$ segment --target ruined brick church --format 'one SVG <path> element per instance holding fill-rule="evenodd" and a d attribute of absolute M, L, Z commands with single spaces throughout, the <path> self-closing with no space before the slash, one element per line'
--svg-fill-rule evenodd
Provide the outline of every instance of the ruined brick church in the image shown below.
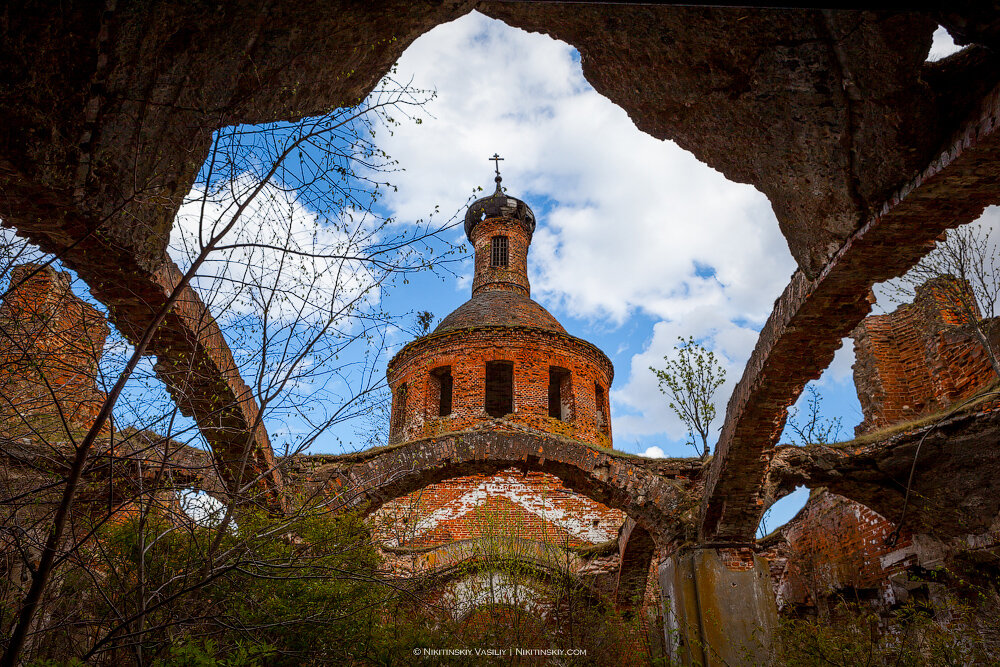
<path fill-rule="evenodd" d="M 475 561 L 500 555 L 558 571 L 589 595 L 638 611 L 649 632 L 692 633 L 691 587 L 712 586 L 713 577 L 740 593 L 740 601 L 761 598 L 783 615 L 810 614 L 847 594 L 883 609 L 911 600 L 934 600 L 947 586 L 922 577 L 928 571 L 988 557 L 1000 547 L 1000 525 L 990 484 L 977 482 L 986 439 L 1000 414 L 1000 401 L 982 392 L 997 383 L 986 354 L 969 328 L 981 315 L 958 307 L 954 279 L 941 277 L 918 288 L 915 300 L 886 315 L 869 316 L 854 331 L 854 379 L 864 416 L 856 441 L 831 447 L 778 447 L 764 487 L 773 499 L 804 483 L 814 491 L 795 519 L 749 548 L 720 547 L 721 569 L 696 550 L 689 577 L 679 568 L 691 506 L 671 499 L 703 493 L 704 463 L 693 459 L 646 460 L 613 452 L 608 396 L 614 373 L 609 359 L 593 345 L 569 334 L 530 294 L 526 259 L 536 219 L 528 204 L 503 192 L 498 175 L 496 192 L 470 205 L 464 228 L 476 252 L 472 298 L 445 318 L 434 331 L 402 347 L 386 369 L 393 396 L 387 448 L 343 456 L 293 456 L 279 462 L 288 485 L 333 496 L 348 487 L 374 510 L 370 519 L 390 577 L 414 590 L 422 608 L 462 621 L 474 617 L 487 602 L 524 607 L 543 618 L 555 605 L 544 587 L 518 586 Z M 8 493 L 38 483 L 38 441 L 65 439 L 65 429 L 88 429 L 105 398 L 93 379 L 109 328 L 100 313 L 72 293 L 68 275 L 36 264 L 12 270 L 13 289 L 0 305 L 0 422 L 8 453 L 2 483 Z M 222 491 L 223 484 L 210 452 L 177 445 L 166 462 L 132 459 L 128 446 L 97 454 L 132 462 L 119 484 L 147 484 L 169 467 L 173 487 Z M 918 475 L 906 517 L 897 490 L 912 464 Z M 105 505 L 108 489 L 97 479 L 80 503 Z M 852 475 L 866 475 L 878 481 L 874 494 L 861 494 Z M 995 345 L 1000 342 L 1000 324 L 984 320 Z M 657 526 L 671 541 L 655 542 L 646 526 Z M 724 646 L 725 638 L 706 626 L 706 639 Z M 933 414 L 945 414 L 928 428 L 918 421 Z M 885 441 L 906 454 L 885 453 Z M 166 503 L 175 497 L 169 489 L 160 494 Z M 713 589 L 695 591 L 703 600 Z M 656 515 L 657 502 L 669 509 Z"/>
<path fill-rule="evenodd" d="M 941 582 L 922 575 L 948 568 L 997 575 L 1000 540 L 1000 415 L 980 347 L 931 286 L 897 313 L 869 318 L 871 288 L 908 272 L 943 233 L 976 220 L 1000 201 L 1000 20 L 994 3 L 961 1 L 923 10 L 673 6 L 644 3 L 472 2 L 272 2 L 249 11 L 238 3 L 168 2 L 151 4 L 12 3 L 0 43 L 8 94 L 0 97 L 0 222 L 77 273 L 125 340 L 157 358 L 153 369 L 208 448 L 168 447 L 155 437 L 156 462 L 125 446 L 101 449 L 81 478 L 76 507 L 112 514 L 141 487 L 169 496 L 186 487 L 242 498 L 246 479 L 255 479 L 254 497 L 280 516 L 296 493 L 383 520 L 397 535 L 382 542 L 400 572 L 462 559 L 471 537 L 504 521 L 537 544 L 568 543 L 579 573 L 595 562 L 580 544 L 608 540 L 606 580 L 634 582 L 653 571 L 666 656 L 685 664 L 760 664 L 775 641 L 778 614 L 813 609 L 840 595 L 892 604 L 906 597 L 932 599 Z M 389 371 L 395 399 L 391 446 L 345 455 L 275 456 L 255 392 L 242 376 L 215 316 L 167 253 L 172 223 L 223 127 L 285 122 L 353 105 L 373 91 L 414 39 L 475 9 L 512 27 L 548 35 L 579 50 L 584 78 L 654 139 L 674 141 L 714 170 L 767 196 L 797 268 L 776 300 L 731 397 L 711 460 L 648 460 L 613 451 L 606 404 L 612 373 L 602 354 L 567 334 L 530 299 L 522 264 L 532 226 L 527 206 L 496 192 L 468 227 L 477 250 L 477 293 L 437 331 L 404 348 Z M 11 530 L 0 531 L 10 602 L 22 606 L 20 637 L 32 626 L 43 644 L 56 631 L 22 593 L 34 563 L 19 546 L 25 516 L 59 492 L 67 457 L 32 440 L 35 433 L 87 429 L 103 399 L 98 386 L 84 380 L 107 330 L 51 267 L 34 266 L 7 291 L 0 314 L 0 390 L 18 428 L 2 432 L 4 512 Z M 853 331 L 864 434 L 848 443 L 795 447 L 778 444 L 790 408 Z M 813 490 L 808 504 L 791 523 L 761 541 L 755 538 L 764 511 L 799 485 Z M 929 57 L 940 29 L 964 49 L 940 60 Z M 749 660 L 740 639 L 760 640 Z M 484 303 L 507 299 L 510 310 L 486 309 Z M 45 380 L 32 388 L 22 368 Z"/>
<path fill-rule="evenodd" d="M 615 373 L 611 361 L 595 345 L 569 334 L 547 310 L 531 298 L 527 267 L 529 248 L 537 219 L 527 203 L 503 192 L 498 169 L 495 192 L 470 204 L 465 219 L 465 232 L 475 252 L 472 298 L 444 318 L 434 331 L 407 344 L 389 361 L 387 376 L 392 398 L 389 444 L 395 444 L 463 432 L 515 430 L 567 438 L 601 448 L 613 447 L 608 394 Z M 442 481 L 386 504 L 376 516 L 385 549 L 394 558 L 396 570 L 411 573 L 427 566 L 426 554 L 444 546 L 498 535 L 530 541 L 542 548 L 591 548 L 615 541 L 626 520 L 625 514 L 569 489 L 554 474 L 510 468 L 497 473 L 462 476 Z M 576 571 L 603 579 L 600 587 L 616 595 L 623 594 L 613 558 L 596 558 Z"/>

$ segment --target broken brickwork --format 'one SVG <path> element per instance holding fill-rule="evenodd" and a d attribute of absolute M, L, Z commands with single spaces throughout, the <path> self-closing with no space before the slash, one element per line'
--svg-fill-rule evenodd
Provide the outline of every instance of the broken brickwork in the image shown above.
<path fill-rule="evenodd" d="M 843 597 L 851 601 L 868 600 L 884 604 L 892 604 L 897 601 L 892 580 L 905 572 L 906 567 L 916 564 L 911 553 L 912 539 L 905 534 L 893 545 L 887 543 L 895 525 L 865 506 L 823 489 L 812 493 L 806 505 L 793 520 L 780 529 L 764 555 L 769 561 L 779 609 L 786 611 L 808 609 Z"/>
<path fill-rule="evenodd" d="M 403 455 L 409 474 L 397 475 L 380 465 L 360 473 L 367 480 L 391 477 L 399 484 L 419 470 L 418 458 L 430 457 L 425 472 L 434 483 L 414 482 L 413 493 L 391 495 L 374 516 L 376 531 L 386 549 L 405 548 L 418 551 L 394 557 L 409 577 L 422 568 L 429 577 L 441 561 L 437 554 L 449 545 L 473 543 L 501 535 L 564 549 L 580 549 L 611 542 L 618 536 L 627 515 L 572 489 L 541 465 L 558 437 L 580 445 L 581 464 L 591 465 L 591 446 L 612 447 L 608 397 L 613 375 L 612 363 L 596 346 L 569 335 L 553 316 L 531 299 L 526 260 L 536 219 L 527 204 L 502 192 L 498 174 L 496 192 L 470 205 L 464 228 L 475 252 L 472 298 L 442 320 L 437 329 L 402 348 L 388 364 L 387 379 L 393 398 L 388 442 L 415 446 L 416 457 Z M 654 546 L 647 529 L 638 530 L 628 557 L 591 565 L 592 574 L 605 576 L 607 593 L 616 594 L 620 586 L 642 597 Z M 486 449 L 495 443 L 503 450 L 497 460 L 524 461 L 523 469 L 488 466 L 477 474 L 446 478 L 433 450 L 447 451 L 450 465 L 462 459 L 457 449 L 484 436 L 490 441 L 473 445 L 473 461 L 491 458 Z M 531 445 L 524 456 L 512 457 L 525 437 L 510 430 L 546 438 L 542 447 Z M 529 470 L 529 454 L 540 462 Z"/>
<path fill-rule="evenodd" d="M 948 275 L 927 282 L 918 288 L 913 303 L 903 305 L 890 314 L 867 317 L 852 333 L 855 350 L 854 380 L 865 419 L 855 430 L 858 435 L 900 422 L 914 419 L 937 411 L 976 393 L 996 380 L 988 355 L 971 330 L 972 318 L 979 319 L 980 315 L 971 296 L 966 297 L 972 305 L 971 312 L 962 306 L 958 281 Z"/>
<path fill-rule="evenodd" d="M 498 474 L 458 477 L 435 484 L 386 504 L 376 513 L 374 520 L 384 542 L 389 545 L 422 548 L 475 538 L 485 534 L 503 534 L 560 546 L 580 546 L 613 540 L 625 518 L 624 514 L 567 489 L 557 477 L 541 472 L 506 471 Z"/>
<path fill-rule="evenodd" d="M 491 218 L 478 223 L 468 237 L 475 250 L 475 274 L 472 291 L 473 296 L 485 290 L 498 290 L 515 292 L 527 296 L 531 293 L 527 277 L 527 257 L 532 231 L 525 223 L 511 224 L 506 218 Z M 500 262 L 501 266 L 493 266 L 493 247 L 492 240 L 497 237 L 506 238 L 506 262 Z"/>
<path fill-rule="evenodd" d="M 105 393 L 98 388 L 98 364 L 109 330 L 102 314 L 95 308 L 72 294 L 69 274 L 35 264 L 25 264 L 11 270 L 11 285 L 16 287 L 0 305 L 0 417 L 3 421 L 5 436 L 31 435 L 43 439 L 59 438 L 66 428 L 88 429 L 105 401 Z"/>
<path fill-rule="evenodd" d="M 540 305 L 531 300 L 526 258 L 536 220 L 525 203 L 501 193 L 498 179 L 496 192 L 473 203 L 466 214 L 465 231 L 475 250 L 475 272 L 471 299 L 444 318 L 435 331 L 406 345 L 390 362 L 386 374 L 393 398 L 389 443 L 396 443 L 465 430 L 500 417 L 540 431 L 558 434 L 600 446 L 611 447 L 608 394 L 613 377 L 613 367 L 606 355 L 590 343 L 568 335 L 558 321 Z"/>
<path fill-rule="evenodd" d="M 498 362 L 512 364 L 510 411 L 498 416 L 537 430 L 561 435 L 604 447 L 611 447 L 608 392 L 613 376 L 612 364 L 603 353 L 591 344 L 563 333 L 529 326 L 487 326 L 440 331 L 412 342 L 393 358 L 389 370 L 389 382 L 394 398 L 394 421 L 390 434 L 390 442 L 401 442 L 469 429 L 492 419 L 487 406 L 488 364 Z M 568 371 L 568 376 L 560 385 L 560 417 L 552 416 L 550 409 L 550 371 L 554 368 Z M 442 416 L 440 369 L 447 369 L 451 384 L 450 412 Z"/>

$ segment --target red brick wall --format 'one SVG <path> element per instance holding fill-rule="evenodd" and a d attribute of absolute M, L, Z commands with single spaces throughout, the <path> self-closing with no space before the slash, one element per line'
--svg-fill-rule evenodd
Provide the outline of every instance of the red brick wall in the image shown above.
<path fill-rule="evenodd" d="M 939 278 L 918 288 L 914 303 L 903 305 L 891 314 L 867 317 L 852 333 L 855 349 L 854 379 L 865 420 L 855 429 L 858 435 L 902 421 L 911 420 L 938 410 L 975 393 L 996 379 L 986 353 L 968 328 L 970 318 L 957 302 L 955 279 Z M 978 308 L 971 317 L 979 316 Z"/>
<path fill-rule="evenodd" d="M 531 239 L 531 233 L 524 223 L 512 219 L 502 218 L 491 218 L 478 223 L 473 230 L 471 239 L 475 250 L 475 273 L 472 291 L 473 296 L 484 290 L 495 289 L 514 291 L 529 295 L 530 289 L 527 273 L 527 259 L 528 249 Z M 491 254 L 492 238 L 498 235 L 506 236 L 508 240 L 508 253 L 509 259 L 507 267 L 491 267 Z"/>
<path fill-rule="evenodd" d="M 558 478 L 544 473 L 508 470 L 492 475 L 477 475 L 447 480 L 386 504 L 373 517 L 379 538 L 391 546 L 424 547 L 496 534 L 535 540 L 557 545 L 577 546 L 604 542 L 615 538 L 624 520 L 624 514 L 565 488 Z"/>
<path fill-rule="evenodd" d="M 884 558 L 893 553 L 906 550 L 910 543 L 906 535 L 894 546 L 886 545 L 886 539 L 895 527 L 883 517 L 865 506 L 838 495 L 821 490 L 813 493 L 803 510 L 781 530 L 784 540 L 763 554 L 769 560 L 779 608 L 798 607 L 811 607 L 842 594 L 853 598 L 854 593 L 888 603 L 894 602 L 890 576 L 903 570 L 908 563 L 905 558 Z"/>
<path fill-rule="evenodd" d="M 476 224 L 470 237 L 476 252 L 473 298 L 443 320 L 436 331 L 407 345 L 391 360 L 386 376 L 394 397 L 389 439 L 390 444 L 497 425 L 498 418 L 486 413 L 487 363 L 500 361 L 513 363 L 513 411 L 500 419 L 538 431 L 558 434 L 603 447 L 612 447 L 608 397 L 614 369 L 606 356 L 592 344 L 566 334 L 554 317 L 528 297 L 527 254 L 532 231 L 520 221 L 506 218 L 490 218 Z M 495 535 L 517 537 L 556 545 L 579 546 L 609 541 L 617 535 L 625 515 L 566 488 L 559 479 L 549 474 L 506 470 L 499 473 L 446 480 L 384 505 L 373 518 L 376 534 L 387 546 L 430 547 Z M 560 418 L 549 417 L 550 366 L 567 370 L 569 375 L 559 378 Z M 439 415 L 441 382 L 435 370 L 449 366 L 452 385 L 451 414 Z M 499 234 L 508 237 L 508 267 L 491 267 L 492 238 Z M 411 571 L 415 557 L 392 560 L 392 567 Z M 604 562 L 601 567 L 614 569 L 614 563 Z"/>
<path fill-rule="evenodd" d="M 32 434 L 43 437 L 58 436 L 63 431 L 58 406 L 64 417 L 73 425 L 84 428 L 90 425 L 103 404 L 106 395 L 96 385 L 98 363 L 109 329 L 101 313 L 71 293 L 69 275 L 46 266 L 18 287 L 0 304 L 0 417 L 4 434 L 9 438 Z M 28 264 L 14 268 L 11 273 L 11 284 L 18 284 L 39 266 Z M 44 432 L 47 426 L 51 427 L 51 433 Z"/>
<path fill-rule="evenodd" d="M 387 374 L 393 396 L 395 420 L 390 431 L 390 442 L 395 443 L 469 429 L 493 420 L 485 411 L 485 392 L 486 362 L 507 361 L 514 363 L 514 412 L 506 419 L 538 430 L 562 435 L 604 447 L 612 446 L 610 423 L 608 419 L 608 392 L 613 376 L 611 364 L 596 347 L 577 338 L 556 332 L 524 327 L 484 327 L 476 329 L 453 330 L 420 339 L 403 350 L 394 358 Z M 571 419 L 565 422 L 548 416 L 549 366 L 563 367 L 571 372 Z M 452 414 L 438 417 L 438 384 L 432 376 L 432 370 L 450 365 L 453 382 Z M 404 412 L 400 407 L 400 387 L 404 382 L 406 386 L 406 403 Z M 595 382 L 603 388 L 603 405 L 597 405 Z"/>

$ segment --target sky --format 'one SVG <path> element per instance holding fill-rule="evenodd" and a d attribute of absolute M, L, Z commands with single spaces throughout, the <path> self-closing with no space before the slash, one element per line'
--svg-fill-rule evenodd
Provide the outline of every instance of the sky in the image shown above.
<path fill-rule="evenodd" d="M 649 367 L 659 365 L 681 337 L 693 336 L 721 359 L 728 378 L 716 395 L 718 417 L 712 428 L 720 427 L 728 398 L 756 342 L 759 331 L 795 267 L 768 200 L 750 185 L 733 183 L 669 141 L 658 140 L 637 130 L 625 112 L 592 89 L 583 76 L 577 50 L 545 35 L 527 33 L 474 12 L 429 32 L 414 42 L 398 61 L 397 78 L 437 92 L 417 123 L 405 123 L 380 143 L 406 170 L 392 176 L 398 188 L 384 203 L 401 220 L 420 218 L 437 205 L 444 211 L 460 210 L 477 187 L 492 190 L 493 164 L 488 158 L 499 152 L 504 187 L 532 207 L 539 221 L 528 258 L 532 297 L 554 314 L 571 333 L 595 343 L 611 357 L 617 373 L 610 396 L 615 449 L 651 456 L 691 456 L 682 423 L 668 408 Z M 841 439 L 849 439 L 862 416 L 851 376 L 853 348 L 847 339 L 830 367 L 814 385 L 821 396 L 824 419 L 841 419 Z M 456 268 L 455 279 L 418 281 L 391 295 L 390 302 L 442 317 L 470 297 L 471 258 Z M 776 507 L 769 528 L 786 520 L 803 504 L 808 493 L 802 489 Z M 937 31 L 929 59 L 938 59 L 958 50 L 943 29 Z M 461 230 L 455 230 L 453 242 L 464 243 Z M 787 429 L 781 442 L 794 441 Z"/>
<path fill-rule="evenodd" d="M 683 424 L 668 408 L 650 367 L 662 364 L 680 337 L 692 336 L 717 354 L 727 372 L 727 382 L 718 392 L 718 427 L 727 399 L 755 345 L 759 330 L 796 267 L 766 198 L 749 185 L 733 183 L 669 141 L 658 140 L 637 130 L 624 111 L 593 90 L 583 77 L 577 52 L 565 43 L 510 27 L 476 13 L 436 28 L 413 43 L 400 58 L 398 77 L 437 91 L 420 124 L 404 124 L 381 144 L 406 170 L 393 176 L 399 190 L 384 202 L 399 219 L 417 218 L 438 204 L 444 211 L 462 206 L 474 187 L 492 188 L 492 153 L 503 155 L 502 173 L 507 191 L 532 205 L 539 222 L 528 258 L 533 297 L 554 314 L 571 333 L 596 343 L 612 358 L 617 373 L 611 394 L 615 447 L 628 452 L 688 457 Z M 451 283 L 421 284 L 394 297 L 409 300 L 414 310 L 429 310 L 441 317 L 469 298 L 470 260 Z M 819 383 L 848 428 L 862 419 L 850 377 L 851 351 L 847 344 Z"/>

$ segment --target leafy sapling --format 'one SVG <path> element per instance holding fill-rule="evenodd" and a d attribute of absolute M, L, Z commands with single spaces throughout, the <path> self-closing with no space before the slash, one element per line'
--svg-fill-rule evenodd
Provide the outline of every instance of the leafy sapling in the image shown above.
<path fill-rule="evenodd" d="M 650 366 L 650 370 L 657 376 L 660 390 L 669 400 L 669 406 L 688 429 L 688 445 L 694 448 L 702 459 L 706 459 L 710 451 L 708 439 L 710 426 L 716 415 L 713 397 L 716 391 L 725 381 L 725 370 L 712 353 L 689 336 L 686 340 L 679 336 L 672 357 L 664 356 L 665 367 L 660 369 Z"/>

